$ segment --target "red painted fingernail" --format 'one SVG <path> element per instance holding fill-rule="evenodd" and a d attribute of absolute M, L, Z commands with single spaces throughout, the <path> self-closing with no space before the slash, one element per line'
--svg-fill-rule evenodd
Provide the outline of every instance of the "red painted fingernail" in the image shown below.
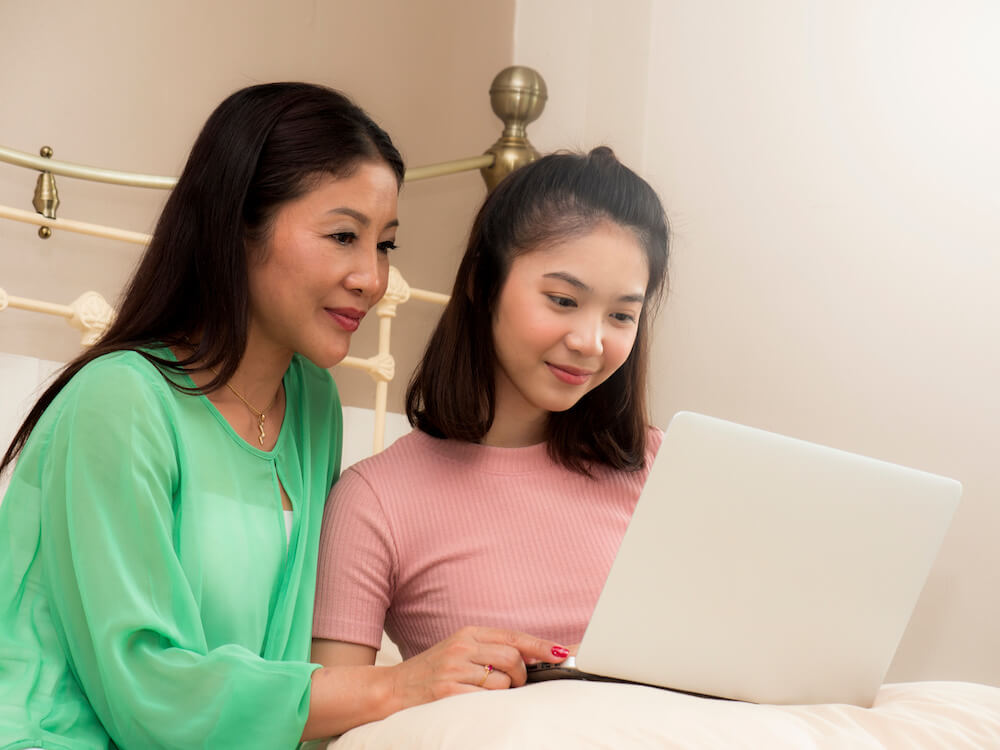
<path fill-rule="evenodd" d="M 570 652 L 566 648 L 559 646 L 555 646 L 550 650 L 554 657 L 560 658 L 564 658 L 568 656 Z"/>

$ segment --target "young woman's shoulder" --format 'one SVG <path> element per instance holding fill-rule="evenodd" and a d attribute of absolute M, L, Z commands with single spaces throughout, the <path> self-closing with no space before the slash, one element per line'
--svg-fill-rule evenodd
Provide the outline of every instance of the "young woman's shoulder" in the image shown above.
<path fill-rule="evenodd" d="M 651 425 L 647 428 L 646 447 L 646 459 L 648 465 L 655 457 L 662 443 L 664 435 L 664 431 L 655 425 Z"/>
<path fill-rule="evenodd" d="M 438 439 L 430 436 L 416 428 L 397 439 L 381 452 L 357 462 L 345 470 L 362 478 L 374 488 L 386 490 L 401 482 L 408 483 L 411 487 L 415 484 L 424 484 L 440 477 L 449 464 L 449 448 L 455 441 Z"/>
<path fill-rule="evenodd" d="M 398 438 L 390 445 L 378 453 L 363 459 L 354 464 L 351 468 L 364 475 L 389 471 L 393 472 L 416 461 L 424 460 L 431 453 L 429 440 L 434 440 L 419 430 L 415 429 Z"/>

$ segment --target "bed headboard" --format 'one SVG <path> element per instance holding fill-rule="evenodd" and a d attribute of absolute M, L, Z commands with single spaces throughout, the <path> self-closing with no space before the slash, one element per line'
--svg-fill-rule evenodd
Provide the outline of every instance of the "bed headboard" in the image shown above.
<path fill-rule="evenodd" d="M 482 155 L 407 169 L 403 181 L 412 182 L 466 171 L 479 170 L 490 190 L 507 174 L 539 156 L 526 137 L 526 126 L 541 114 L 548 96 L 545 82 L 535 70 L 521 66 L 512 66 L 501 71 L 494 79 L 489 90 L 491 107 L 505 125 L 500 138 Z M 73 232 L 143 246 L 149 242 L 149 234 L 57 216 L 60 202 L 56 175 L 123 186 L 170 190 L 177 178 L 118 171 L 54 160 L 52 147 L 44 146 L 38 156 L 0 146 L 0 161 L 39 172 L 30 211 L 0 204 L 0 218 L 37 225 L 39 238 L 48 239 L 55 232 Z M 391 267 L 387 292 L 376 308 L 378 323 L 377 352 L 363 356 L 353 352 L 340 364 L 367 372 L 375 384 L 372 429 L 372 453 L 381 450 L 386 442 L 388 385 L 396 375 L 396 362 L 391 349 L 392 320 L 399 314 L 401 306 L 411 301 L 443 305 L 449 300 L 447 294 L 411 287 L 396 267 Z M 90 345 L 97 341 L 113 319 L 114 309 L 98 292 L 85 291 L 68 304 L 14 296 L 15 290 L 5 289 L 0 276 L 0 312 L 18 310 L 62 317 L 81 332 L 81 345 Z M 397 423 L 389 431 L 397 434 L 400 428 Z"/>

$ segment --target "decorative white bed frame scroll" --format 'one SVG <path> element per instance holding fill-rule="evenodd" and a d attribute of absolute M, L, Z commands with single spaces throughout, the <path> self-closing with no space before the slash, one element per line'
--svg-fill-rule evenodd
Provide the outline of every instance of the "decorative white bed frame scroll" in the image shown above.
<path fill-rule="evenodd" d="M 483 155 L 408 169 L 403 180 L 408 182 L 479 169 L 490 191 L 509 172 L 537 158 L 539 154 L 527 140 L 525 127 L 542 113 L 547 96 L 546 84 L 537 71 L 521 66 L 513 66 L 501 71 L 489 87 L 492 109 L 505 125 L 502 135 Z M 176 178 L 116 171 L 53 160 L 51 148 L 45 145 L 37 156 L 0 146 L 0 161 L 39 171 L 33 202 L 34 212 L 0 205 L 0 218 L 38 225 L 40 238 L 47 239 L 54 231 L 67 231 L 146 246 L 151 235 L 117 228 L 56 217 L 59 201 L 55 175 L 134 187 L 170 189 L 176 184 Z M 342 365 L 366 371 L 375 382 L 373 453 L 384 448 L 388 385 L 395 375 L 395 361 L 390 351 L 391 325 L 399 306 L 413 299 L 443 305 L 449 300 L 447 295 L 410 287 L 396 268 L 391 267 L 387 292 L 376 308 L 379 324 L 377 353 L 369 357 L 347 356 Z M 82 333 L 81 344 L 88 345 L 95 343 L 111 323 L 115 311 L 99 293 L 89 290 L 68 305 L 13 296 L 0 286 L 0 311 L 13 308 L 63 317 Z"/>

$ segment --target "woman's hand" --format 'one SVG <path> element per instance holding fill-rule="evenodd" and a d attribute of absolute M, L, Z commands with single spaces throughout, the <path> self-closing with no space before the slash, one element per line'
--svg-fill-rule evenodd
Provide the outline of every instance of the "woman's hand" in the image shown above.
<path fill-rule="evenodd" d="M 302 737 L 306 740 L 337 735 L 361 724 L 381 719 L 399 710 L 455 694 L 523 685 L 526 679 L 525 662 L 545 661 L 559 663 L 567 657 L 569 651 L 559 644 L 514 631 L 490 628 L 466 627 L 422 653 L 392 667 L 353 666 L 320 667 L 312 675 L 309 698 L 309 713 Z"/>
<path fill-rule="evenodd" d="M 525 663 L 536 661 L 560 662 L 570 653 L 566 648 L 555 643 L 513 631 L 489 628 L 467 627 L 420 654 L 390 668 L 392 675 L 394 700 L 399 701 L 401 708 L 428 702 L 451 695 L 487 689 L 503 689 L 524 684 L 526 679 Z"/>

